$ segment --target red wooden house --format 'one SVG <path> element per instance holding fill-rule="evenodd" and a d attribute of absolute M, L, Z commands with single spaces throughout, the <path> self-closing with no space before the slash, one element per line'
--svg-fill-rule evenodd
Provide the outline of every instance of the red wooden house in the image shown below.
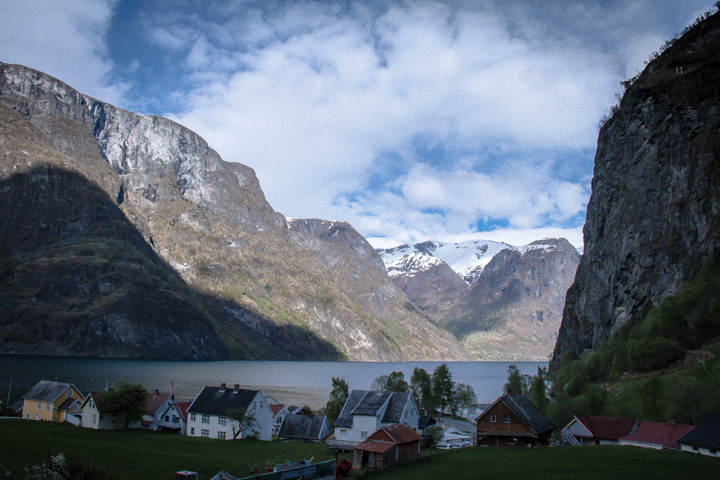
<path fill-rule="evenodd" d="M 420 436 L 413 428 L 406 424 L 393 424 L 378 429 L 365 440 L 354 447 L 354 458 L 353 465 L 358 467 L 367 466 L 381 468 L 413 460 L 420 456 Z"/>
<path fill-rule="evenodd" d="M 555 425 L 551 422 L 528 400 L 522 395 L 503 395 L 487 408 L 477 419 L 477 435 L 476 444 L 482 446 L 497 446 L 501 447 L 547 445 Z"/>

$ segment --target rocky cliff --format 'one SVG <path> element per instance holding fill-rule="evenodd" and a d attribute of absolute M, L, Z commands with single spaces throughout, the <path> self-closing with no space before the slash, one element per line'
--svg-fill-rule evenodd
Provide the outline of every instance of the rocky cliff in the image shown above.
<path fill-rule="evenodd" d="M 690 29 L 647 66 L 639 77 L 628 82 L 622 102 L 599 132 L 591 194 L 584 231 L 584 251 L 575 280 L 568 292 L 560 332 L 554 352 L 553 365 L 565 354 L 579 355 L 586 349 L 591 349 L 632 318 L 643 314 L 694 276 L 702 259 L 718 250 L 718 187 L 720 183 L 720 14 L 716 13 Z"/>
<path fill-rule="evenodd" d="M 197 134 L 167 119 L 134 114 L 81 94 L 58 80 L 25 67 L 0 63 L 0 223 L 2 230 L 0 261 L 0 346 L 5 351 L 156 358 L 295 358 L 371 360 L 469 359 L 452 336 L 433 325 L 387 277 L 376 254 L 347 223 L 328 227 L 318 221 L 292 222 L 293 228 L 267 203 L 252 168 L 225 162 Z"/>
<path fill-rule="evenodd" d="M 428 242 L 379 251 L 387 263 L 388 271 L 393 280 L 415 303 L 439 325 L 451 332 L 459 339 L 462 346 L 476 358 L 486 360 L 547 360 L 555 344 L 566 292 L 572 282 L 579 259 L 578 251 L 565 239 L 545 239 L 520 247 L 494 242 L 475 241 L 453 244 Z"/>

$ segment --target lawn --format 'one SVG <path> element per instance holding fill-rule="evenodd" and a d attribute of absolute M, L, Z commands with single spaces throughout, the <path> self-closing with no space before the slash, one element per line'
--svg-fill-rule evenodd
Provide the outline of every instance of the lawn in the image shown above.
<path fill-rule="evenodd" d="M 551 480 L 618 479 L 650 479 L 654 480 L 686 478 L 695 480 L 706 479 L 717 479 L 720 471 L 720 459 L 672 451 L 657 451 L 634 447 L 608 446 L 588 446 L 584 447 L 549 447 L 530 449 L 472 448 L 436 453 L 417 462 L 367 475 L 372 480 L 391 479 L 395 480 L 478 479 L 492 479 L 503 480 L 514 479 Z"/>
<path fill-rule="evenodd" d="M 284 442 L 264 442 L 252 440 L 232 441 L 187 437 L 174 434 L 143 431 L 99 431 L 74 427 L 69 425 L 20 420 L 0 420 L 0 465 L 9 469 L 40 464 L 51 454 L 64 453 L 66 457 L 79 457 L 85 460 L 93 459 L 107 465 L 130 480 L 155 479 L 173 479 L 176 471 L 185 469 L 197 471 L 201 480 L 207 480 L 223 469 L 238 477 L 249 474 L 251 466 L 258 464 L 262 470 L 267 462 L 276 463 L 314 457 L 314 462 L 335 458 L 326 452 L 323 444 L 307 444 Z"/>
<path fill-rule="evenodd" d="M 222 469 L 236 476 L 246 475 L 253 464 L 263 467 L 267 461 L 274 463 L 313 457 L 317 461 L 333 458 L 324 451 L 324 445 L 279 442 L 239 441 L 224 441 L 142 431 L 95 431 L 62 424 L 17 420 L 0 420 L 0 465 L 10 469 L 42 463 L 51 454 L 63 453 L 69 457 L 80 457 L 85 460 L 93 459 L 106 464 L 129 480 L 141 479 L 172 479 L 175 471 L 189 469 L 197 471 L 201 480 L 207 480 Z M 427 480 L 434 479 L 544 479 L 569 480 L 623 478 L 660 480 L 682 478 L 697 480 L 718 478 L 720 459 L 678 452 L 649 450 L 630 447 L 608 446 L 604 447 L 551 447 L 532 449 L 471 448 L 433 453 L 414 463 L 368 474 L 371 479 Z"/>

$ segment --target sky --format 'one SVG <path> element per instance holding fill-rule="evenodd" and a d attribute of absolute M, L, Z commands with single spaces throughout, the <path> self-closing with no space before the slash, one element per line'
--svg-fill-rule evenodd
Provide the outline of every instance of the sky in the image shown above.
<path fill-rule="evenodd" d="M 599 122 L 622 93 L 620 82 L 639 73 L 648 57 L 714 5 L 714 0 L 479 1 L 459 0 L 377 1 L 97 0 L 0 0 L 0 61 L 25 65 L 55 76 L 81 92 L 136 113 L 166 116 L 199 133 L 224 159 L 253 167 L 269 203 L 284 216 L 348 221 L 378 249 L 428 240 L 452 242 L 478 238 L 522 245 L 545 237 L 564 237 L 581 250 L 585 211 L 589 196 Z"/>

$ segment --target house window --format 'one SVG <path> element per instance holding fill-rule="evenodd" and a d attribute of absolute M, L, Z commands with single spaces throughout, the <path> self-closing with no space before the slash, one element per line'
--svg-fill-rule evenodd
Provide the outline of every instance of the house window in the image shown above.
<path fill-rule="evenodd" d="M 46 402 L 46 410 L 49 411 L 50 409 L 50 402 Z"/>
<path fill-rule="evenodd" d="M 177 424 L 175 423 L 179 423 L 179 418 L 177 416 L 173 415 L 172 419 L 172 423 Z"/>
<path fill-rule="evenodd" d="M 368 432 L 366 431 L 361 431 L 361 438 L 365 439 L 367 436 Z"/>
<path fill-rule="evenodd" d="M 72 395 L 72 389 L 69 389 L 67 392 L 67 397 L 71 397 Z"/>
<path fill-rule="evenodd" d="M 165 422 L 169 422 L 169 415 L 167 415 L 163 418 L 165 418 Z"/>
<path fill-rule="evenodd" d="M 347 434 L 347 429 L 341 429 L 340 432 L 342 434 Z"/>
<path fill-rule="evenodd" d="M 97 416 L 95 413 L 92 418 L 92 423 L 93 425 L 97 424 Z"/>
<path fill-rule="evenodd" d="M 30 415 L 28 412 L 26 415 L 26 420 L 29 420 L 30 419 Z"/>
<path fill-rule="evenodd" d="M 208 414 L 203 414 L 202 417 L 201 423 L 205 424 L 209 424 L 210 422 L 210 415 Z"/>
<path fill-rule="evenodd" d="M 261 401 L 259 405 L 260 410 L 264 409 L 263 408 L 263 404 L 265 403 Z"/>
<path fill-rule="evenodd" d="M 511 423 L 511 419 L 510 415 L 505 415 L 504 423 Z"/>
<path fill-rule="evenodd" d="M 39 420 L 39 414 L 36 413 L 35 416 L 35 420 Z M 696 448 L 695 449 L 696 451 Z"/>
<path fill-rule="evenodd" d="M 253 410 L 256 410 L 257 408 L 257 402 L 253 402 Z"/>
<path fill-rule="evenodd" d="M 209 437 L 209 430 L 207 429 L 202 429 L 201 432 L 201 436 L 204 437 Z"/>
<path fill-rule="evenodd" d="M 116 425 L 117 421 L 116 417 L 114 416 L 112 416 L 111 419 L 111 425 Z"/>
<path fill-rule="evenodd" d="M 221 425 L 226 425 L 227 423 L 227 417 L 222 416 L 218 418 L 218 424 Z"/>
<path fill-rule="evenodd" d="M 190 435 L 195 435 L 195 428 L 193 427 L 191 427 L 190 431 Z"/>
<path fill-rule="evenodd" d="M 43 402 L 39 401 L 37 403 L 37 409 L 41 409 L 42 405 L 42 403 Z"/>
<path fill-rule="evenodd" d="M 226 439 L 226 432 L 224 431 L 218 431 L 217 436 L 218 439 L 222 439 L 222 440 Z"/>
<path fill-rule="evenodd" d="M 196 415 L 195 413 L 191 413 L 190 417 L 190 421 L 194 422 L 195 420 L 196 422 Z"/>
<path fill-rule="evenodd" d="M 496 415 L 494 414 L 490 414 L 489 417 L 489 422 L 494 423 L 496 422 Z"/>

